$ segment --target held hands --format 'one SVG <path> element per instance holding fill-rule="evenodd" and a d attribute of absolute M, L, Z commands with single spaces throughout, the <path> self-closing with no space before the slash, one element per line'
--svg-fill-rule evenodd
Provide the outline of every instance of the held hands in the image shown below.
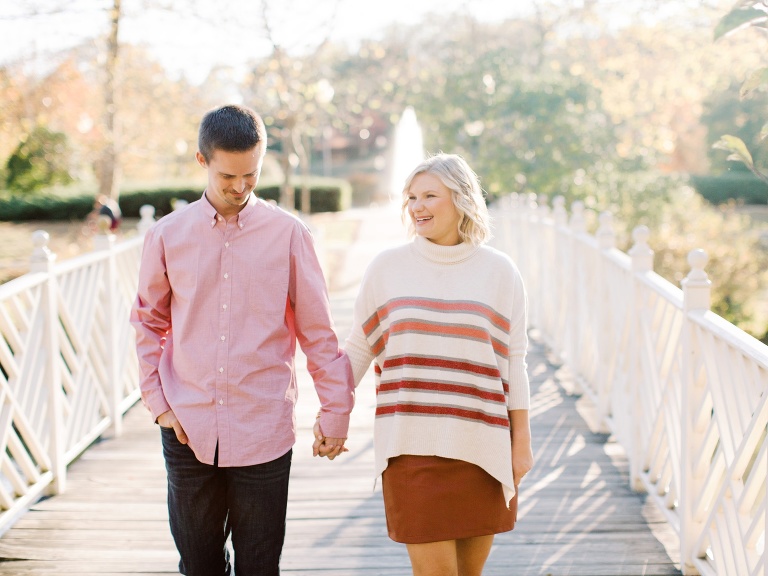
<path fill-rule="evenodd" d="M 319 414 L 313 428 L 315 440 L 313 444 L 313 456 L 328 457 L 329 460 L 332 460 L 343 452 L 349 451 L 344 446 L 345 438 L 333 438 L 325 437 L 320 429 Z"/>
<path fill-rule="evenodd" d="M 157 424 L 162 427 L 167 428 L 172 428 L 174 431 L 178 440 L 182 444 L 188 444 L 188 438 L 180 423 L 177 419 L 174 412 L 171 409 L 159 415 L 157 419 Z"/>

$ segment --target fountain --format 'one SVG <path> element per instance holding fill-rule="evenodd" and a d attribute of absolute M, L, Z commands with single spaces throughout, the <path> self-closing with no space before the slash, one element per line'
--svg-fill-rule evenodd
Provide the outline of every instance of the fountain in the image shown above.
<path fill-rule="evenodd" d="M 404 111 L 398 123 L 395 128 L 391 152 L 389 176 L 389 201 L 400 206 L 402 189 L 405 179 L 410 173 L 425 157 L 422 132 L 417 120 L 413 107 L 407 106 Z"/>

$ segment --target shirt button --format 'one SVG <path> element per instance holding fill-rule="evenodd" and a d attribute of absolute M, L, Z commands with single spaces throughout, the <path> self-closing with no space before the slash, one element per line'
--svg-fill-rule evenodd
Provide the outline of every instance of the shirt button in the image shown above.
<path fill-rule="evenodd" d="M 221 337 L 222 342 L 223 340 L 224 342 L 226 338 L 223 334 Z"/>
<path fill-rule="evenodd" d="M 219 405 L 223 405 L 224 403 L 222 398 L 220 401 L 219 399 Z"/>
<path fill-rule="evenodd" d="M 240 230 L 241 229 L 243 228 L 243 224 L 241 222 L 239 225 Z"/>
<path fill-rule="evenodd" d="M 225 242 L 225 247 L 227 247 L 227 249 L 230 245 L 230 243 L 229 242 Z"/>
<path fill-rule="evenodd" d="M 220 222 L 223 221 L 223 217 L 219 216 L 218 219 Z"/>
<path fill-rule="evenodd" d="M 224 279 L 228 279 L 228 273 L 225 273 L 224 275 Z"/>
<path fill-rule="evenodd" d="M 223 306 L 222 306 L 225 311 L 228 307 L 227 304 L 223 304 Z"/>
<path fill-rule="evenodd" d="M 220 367 L 219 370 L 220 373 L 223 373 L 224 369 L 223 367 Z"/>

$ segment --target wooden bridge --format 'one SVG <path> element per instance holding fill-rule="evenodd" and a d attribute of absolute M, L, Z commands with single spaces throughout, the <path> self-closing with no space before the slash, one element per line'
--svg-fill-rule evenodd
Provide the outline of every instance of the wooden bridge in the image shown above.
<path fill-rule="evenodd" d="M 764 550 L 766 449 L 763 431 L 768 417 L 763 397 L 768 353 L 751 341 L 730 357 L 739 375 L 746 377 L 752 397 L 733 390 L 734 397 L 751 403 L 749 410 L 733 409 L 746 422 L 717 437 L 714 425 L 700 419 L 691 431 L 705 430 L 703 445 L 720 483 L 716 485 L 699 465 L 690 487 L 731 525 L 723 527 L 714 511 L 694 511 L 699 541 L 679 511 L 680 478 L 688 464 L 674 443 L 672 408 L 684 406 L 676 394 L 665 392 L 664 381 L 679 383 L 685 370 L 677 371 L 672 353 L 662 354 L 660 388 L 646 391 L 660 403 L 646 421 L 629 416 L 648 407 L 645 393 L 623 393 L 631 383 L 626 371 L 648 375 L 649 358 L 625 355 L 618 361 L 600 357 L 608 344 L 600 341 L 588 320 L 577 334 L 558 313 L 559 305 L 542 303 L 544 266 L 533 257 L 548 258 L 547 250 L 515 253 L 522 239 L 517 233 L 532 234 L 537 223 L 549 224 L 538 240 L 559 243 L 557 234 L 573 234 L 561 221 L 528 206 L 505 206 L 494 214 L 500 225 L 495 242 L 515 255 L 529 284 L 532 318 L 529 370 L 532 384 L 532 425 L 536 466 L 522 484 L 518 525 L 513 532 L 497 536 L 485 572 L 487 576 L 540 575 L 661 575 L 699 572 L 724 576 L 765 576 Z M 22 412 L 30 407 L 55 415 L 54 402 L 36 404 L 24 395 L 7 366 L 23 349 L 22 329 L 6 355 L 0 343 L 0 363 L 8 377 L 4 384 L 6 421 L 16 419 L 6 433 L 6 455 L 0 468 L 0 501 L 7 501 L 0 544 L 0 575 L 20 574 L 177 574 L 178 558 L 169 532 L 165 502 L 165 475 L 158 432 L 130 386 L 130 354 L 123 362 L 119 335 L 105 338 L 119 360 L 111 365 L 92 360 L 96 353 L 71 335 L 84 329 L 60 311 L 67 297 L 59 297 L 58 316 L 72 348 L 58 348 L 67 365 L 63 377 L 54 378 L 56 395 L 63 396 L 64 457 L 45 456 L 47 429 L 36 430 Z M 360 385 L 348 442 L 349 452 L 333 462 L 311 457 L 311 429 L 318 402 L 300 357 L 299 437 L 294 452 L 282 572 L 288 574 L 339 576 L 409 575 L 406 548 L 387 539 L 380 485 L 374 486 L 372 433 L 374 396 L 372 372 Z M 352 307 L 359 277 L 373 254 L 405 238 L 395 211 L 385 208 L 312 217 L 330 286 L 337 331 L 343 339 L 350 328 Z M 95 382 L 112 375 L 119 384 L 96 397 L 99 418 L 91 416 L 94 439 L 75 438 L 72 413 L 89 414 L 85 409 L 77 409 L 76 390 L 85 389 L 89 373 Z M 43 293 L 33 298 L 0 287 L 0 329 L 9 343 L 8 327 L 26 318 L 32 332 L 31 302 L 52 313 Z M 568 257 L 575 260 L 579 243 L 607 254 L 632 278 L 632 266 L 577 228 Z M 648 336 L 659 321 L 671 349 L 684 346 L 669 339 L 680 326 L 679 316 L 656 312 L 640 333 Z M 628 327 L 597 308 L 593 315 L 615 329 L 611 346 L 631 346 Z M 606 396 L 586 361 L 593 358 L 614 384 Z M 120 280 L 123 265 L 112 261 L 98 278 Z M 701 393 L 692 404 L 699 410 L 720 411 Z M 583 293 L 571 285 L 574 296 L 563 309 L 573 314 Z M 697 552 L 681 565 L 681 544 Z M 113 294 L 110 310 L 119 315 L 125 308 Z M 687 432 L 691 450 L 699 450 L 700 439 Z M 562 322 L 562 331 L 552 331 L 549 322 Z M 627 429 L 636 431 L 631 443 L 625 442 Z M 623 294 L 622 298 L 641 297 L 638 290 Z M 607 277 L 606 265 L 594 282 Z M 702 383 L 701 369 L 691 368 Z M 26 460 L 19 444 L 28 446 Z"/>

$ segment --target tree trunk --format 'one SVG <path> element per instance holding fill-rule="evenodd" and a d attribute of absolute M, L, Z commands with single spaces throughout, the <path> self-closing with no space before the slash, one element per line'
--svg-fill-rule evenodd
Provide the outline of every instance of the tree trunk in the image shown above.
<path fill-rule="evenodd" d="M 110 10 L 110 31 L 107 41 L 107 50 L 105 66 L 105 105 L 104 128 L 105 139 L 104 148 L 98 167 L 99 193 L 117 200 L 119 196 L 120 175 L 121 176 L 119 146 L 120 139 L 118 126 L 117 109 L 115 102 L 116 79 L 119 51 L 118 35 L 121 16 L 121 0 L 113 0 L 113 4 Z"/>
<path fill-rule="evenodd" d="M 284 178 L 280 193 L 279 204 L 281 207 L 290 212 L 295 212 L 295 191 L 292 184 L 293 166 L 291 160 L 291 156 L 295 154 L 293 133 L 294 125 L 294 119 L 290 117 L 281 131 L 282 147 L 281 165 L 283 169 Z"/>

